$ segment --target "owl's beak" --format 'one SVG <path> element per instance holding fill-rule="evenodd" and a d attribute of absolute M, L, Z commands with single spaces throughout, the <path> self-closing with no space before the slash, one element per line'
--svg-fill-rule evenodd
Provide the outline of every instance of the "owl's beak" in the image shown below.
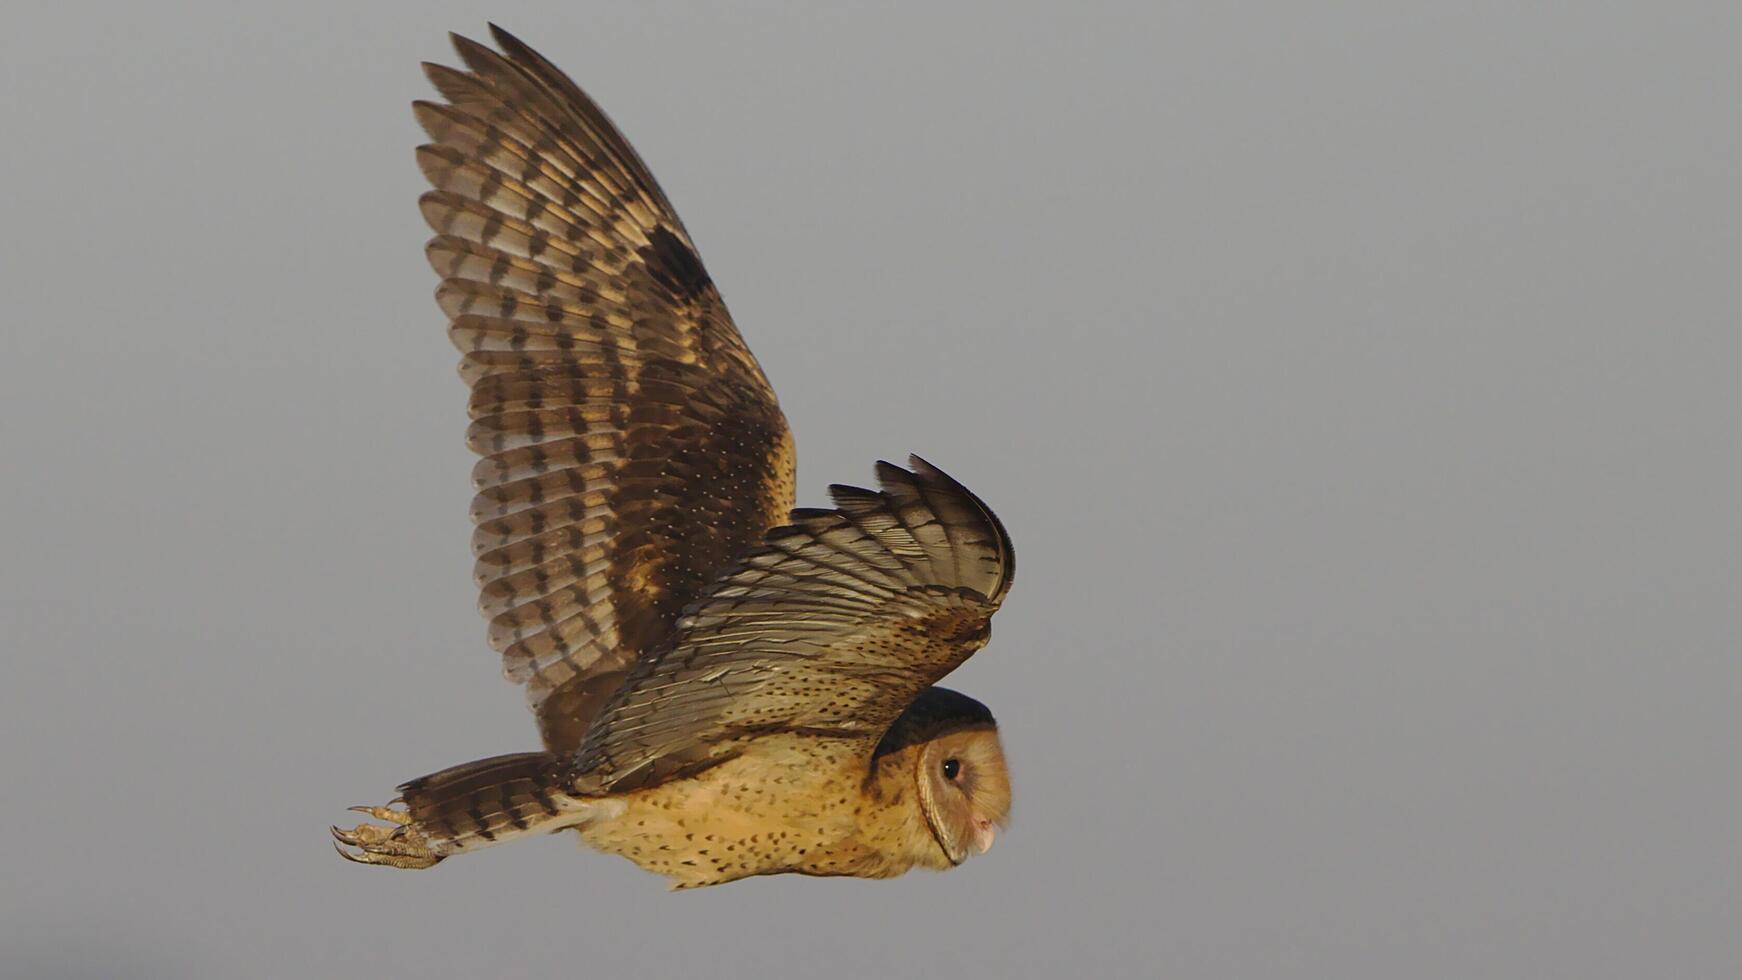
<path fill-rule="evenodd" d="M 973 847 L 976 853 L 983 854 L 991 849 L 996 835 L 996 827 L 990 820 L 978 819 L 975 824 L 972 842 Z"/>

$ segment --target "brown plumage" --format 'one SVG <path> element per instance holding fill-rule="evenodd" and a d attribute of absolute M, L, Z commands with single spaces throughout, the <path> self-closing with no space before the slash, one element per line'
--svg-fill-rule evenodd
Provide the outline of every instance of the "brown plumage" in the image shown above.
<path fill-rule="evenodd" d="M 398 867 L 427 867 L 452 854 L 527 834 L 574 828 L 591 847 L 622 855 L 686 888 L 776 872 L 887 877 L 917 866 L 947 869 L 987 846 L 1009 810 L 1009 783 L 991 714 L 974 700 L 932 685 L 982 646 L 1015 570 L 1012 543 L 992 511 L 956 481 L 916 457 L 909 469 L 878 463 L 879 491 L 831 486 L 835 508 L 793 510 L 793 445 L 784 416 L 668 200 L 628 143 L 582 91 L 528 46 L 493 26 L 501 52 L 455 37 L 466 71 L 425 66 L 445 102 L 413 106 L 431 140 L 416 156 L 433 189 L 420 202 L 435 235 L 427 249 L 471 396 L 468 444 L 477 452 L 474 547 L 481 608 L 509 679 L 525 684 L 546 750 L 478 760 L 405 783 L 396 807 L 354 807 L 386 823 L 333 831 L 349 859 Z"/>

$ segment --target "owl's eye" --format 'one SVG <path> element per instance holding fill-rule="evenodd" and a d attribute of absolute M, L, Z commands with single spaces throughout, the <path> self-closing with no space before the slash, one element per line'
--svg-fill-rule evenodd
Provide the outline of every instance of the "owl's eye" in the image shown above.
<path fill-rule="evenodd" d="M 960 769 L 960 761 L 955 758 L 951 758 L 944 761 L 942 768 L 943 775 L 946 779 L 953 780 L 958 776 Z"/>

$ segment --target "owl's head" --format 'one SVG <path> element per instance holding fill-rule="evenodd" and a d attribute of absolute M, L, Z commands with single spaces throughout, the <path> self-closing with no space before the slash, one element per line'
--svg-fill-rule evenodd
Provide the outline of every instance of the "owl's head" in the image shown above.
<path fill-rule="evenodd" d="M 925 690 L 894 723 L 879 744 L 878 757 L 892 756 L 910 772 L 920 811 L 933 839 L 950 866 L 961 864 L 972 853 L 983 853 L 992 846 L 997 829 L 1007 823 L 1011 800 L 1010 781 L 995 722 L 989 710 L 982 703 L 954 691 L 935 687 Z"/>

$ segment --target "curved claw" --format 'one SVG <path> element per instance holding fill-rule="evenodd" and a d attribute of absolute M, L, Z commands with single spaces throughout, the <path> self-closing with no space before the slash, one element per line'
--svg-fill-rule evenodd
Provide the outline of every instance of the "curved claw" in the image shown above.
<path fill-rule="evenodd" d="M 333 846 L 338 854 L 348 861 L 366 864 L 373 863 L 365 856 L 361 857 L 353 854 L 345 850 L 339 843 L 335 842 Z"/>
<path fill-rule="evenodd" d="M 445 857 L 416 830 L 408 813 L 383 807 L 368 807 L 356 806 L 348 809 L 387 821 L 387 826 L 365 823 L 348 830 L 335 826 L 329 828 L 335 842 L 335 848 L 341 856 L 352 862 L 408 869 L 419 869 L 433 866 Z M 347 847 L 357 849 L 354 854 Z"/>

